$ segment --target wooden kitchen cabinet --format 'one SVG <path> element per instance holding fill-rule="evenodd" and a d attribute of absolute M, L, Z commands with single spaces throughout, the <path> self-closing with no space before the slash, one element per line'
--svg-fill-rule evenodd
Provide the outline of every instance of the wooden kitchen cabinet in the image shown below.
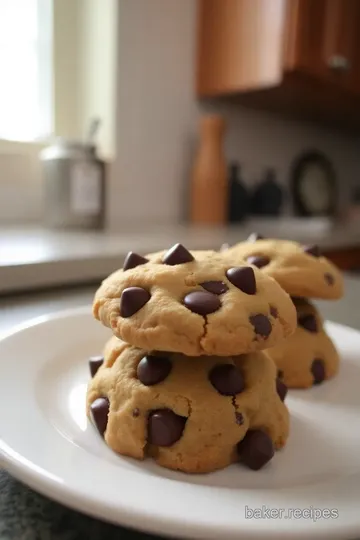
<path fill-rule="evenodd" d="M 356 271 L 358 274 L 360 270 L 360 247 L 354 246 L 356 247 L 352 247 L 340 249 L 323 249 L 323 254 L 337 266 L 340 270 L 347 271 Z"/>
<path fill-rule="evenodd" d="M 360 0 L 199 0 L 198 24 L 197 92 L 199 97 L 235 96 L 242 102 L 251 106 L 284 112 L 293 116 L 306 117 L 358 129 L 360 125 Z"/>
<path fill-rule="evenodd" d="M 306 0 L 290 0 L 287 4 L 287 10 L 284 69 L 288 72 L 299 71 L 347 89 L 356 93 L 360 91 L 355 76 L 360 70 L 360 56 L 356 53 L 360 45 L 360 39 L 357 34 L 360 29 L 360 2 L 355 0 Z"/>

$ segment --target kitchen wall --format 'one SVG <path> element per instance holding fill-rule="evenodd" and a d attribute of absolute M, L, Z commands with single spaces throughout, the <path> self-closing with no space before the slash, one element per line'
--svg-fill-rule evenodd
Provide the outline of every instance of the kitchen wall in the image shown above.
<path fill-rule="evenodd" d="M 0 140 L 0 223 L 35 222 L 40 220 L 42 215 L 42 198 L 40 165 L 38 159 L 38 154 L 42 147 L 40 144 L 18 143 Z"/>
<path fill-rule="evenodd" d="M 199 116 L 205 110 L 211 108 L 223 113 L 228 120 L 228 134 L 226 144 L 226 152 L 229 159 L 238 159 L 244 166 L 244 176 L 250 183 L 257 179 L 265 166 L 273 166 L 277 169 L 280 181 L 286 184 L 289 166 L 293 157 L 304 148 L 316 147 L 325 152 L 333 161 L 339 174 L 343 200 L 347 195 L 349 185 L 360 176 L 359 141 L 304 124 L 285 121 L 273 116 L 245 109 L 235 105 L 198 105 L 194 95 L 194 63 L 196 44 L 196 0 L 137 0 L 133 1 L 121 0 L 119 6 L 117 122 L 117 155 L 110 181 L 108 204 L 109 226 L 114 229 L 121 228 L 123 224 L 139 223 L 146 221 L 175 222 L 184 215 L 184 203 L 190 163 L 193 154 Z"/>

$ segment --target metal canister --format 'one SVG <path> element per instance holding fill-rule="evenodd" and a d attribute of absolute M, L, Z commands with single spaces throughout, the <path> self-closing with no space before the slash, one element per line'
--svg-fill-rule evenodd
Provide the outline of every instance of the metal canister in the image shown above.
<path fill-rule="evenodd" d="M 101 229 L 104 225 L 105 189 L 105 163 L 97 157 L 94 145 L 63 139 L 57 139 L 54 143 L 43 150 L 40 155 L 42 165 L 44 186 L 44 215 L 46 225 L 53 228 L 72 228 Z"/>

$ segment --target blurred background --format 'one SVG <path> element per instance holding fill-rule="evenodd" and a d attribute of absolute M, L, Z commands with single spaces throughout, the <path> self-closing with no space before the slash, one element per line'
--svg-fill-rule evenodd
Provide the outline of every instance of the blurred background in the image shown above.
<path fill-rule="evenodd" d="M 162 249 L 180 240 L 189 248 L 219 249 L 222 244 L 244 240 L 250 232 L 319 244 L 329 257 L 343 268 L 357 273 L 360 266 L 360 4 L 359 0 L 63 0 L 0 0 L 0 293 L 32 287 L 99 279 L 118 266 L 129 249 L 142 253 Z"/>

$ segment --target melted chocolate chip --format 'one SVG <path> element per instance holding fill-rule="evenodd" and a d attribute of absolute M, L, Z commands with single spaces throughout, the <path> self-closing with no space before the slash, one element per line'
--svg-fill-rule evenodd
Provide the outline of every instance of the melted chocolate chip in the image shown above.
<path fill-rule="evenodd" d="M 133 408 L 132 415 L 134 418 L 138 418 L 140 416 L 140 412 L 139 408 L 135 408 L 134 410 Z"/>
<path fill-rule="evenodd" d="M 264 432 L 260 430 L 249 430 L 242 441 L 237 445 L 237 449 L 241 462 L 252 470 L 258 470 L 271 460 L 274 455 L 274 446 L 270 437 Z"/>
<path fill-rule="evenodd" d="M 276 389 L 279 396 L 282 401 L 284 401 L 287 394 L 288 390 L 287 386 L 278 378 L 276 381 Z"/>
<path fill-rule="evenodd" d="M 243 425 L 244 421 L 244 417 L 243 417 L 242 413 L 238 412 L 235 412 L 235 418 L 236 424 L 241 425 Z"/>
<path fill-rule="evenodd" d="M 277 376 L 280 380 L 281 379 L 284 377 L 284 372 L 282 370 L 278 370 L 277 372 Z"/>
<path fill-rule="evenodd" d="M 219 364 L 212 368 L 209 374 L 209 379 L 213 387 L 222 395 L 228 396 L 235 395 L 241 393 L 245 389 L 245 385 L 243 377 L 241 372 L 232 364 Z"/>
<path fill-rule="evenodd" d="M 123 266 L 123 270 L 125 271 L 136 267 L 140 265 L 142 265 L 148 262 L 148 259 L 145 258 L 140 255 L 131 251 L 127 254 Z"/>
<path fill-rule="evenodd" d="M 149 355 L 142 358 L 137 367 L 137 376 L 141 383 L 147 386 L 151 386 L 159 383 L 166 379 L 170 372 L 172 368 L 172 364 L 169 358 L 164 356 L 155 356 Z"/>
<path fill-rule="evenodd" d="M 251 267 L 234 267 L 226 270 L 226 275 L 230 282 L 239 289 L 243 292 L 249 295 L 253 295 L 256 294 L 256 280 L 254 272 Z"/>
<path fill-rule="evenodd" d="M 173 246 L 167 251 L 163 257 L 163 263 L 167 265 L 171 265 L 171 266 L 190 262 L 194 260 L 194 258 L 192 255 L 182 244 L 178 243 Z"/>
<path fill-rule="evenodd" d="M 252 233 L 251 233 L 247 239 L 247 242 L 257 242 L 255 241 L 260 240 L 264 239 L 264 235 L 263 237 L 261 234 L 254 232 Z"/>
<path fill-rule="evenodd" d="M 267 256 L 264 256 L 261 255 L 257 256 L 251 256 L 247 258 L 247 262 L 252 265 L 257 266 L 255 267 L 261 268 L 269 264 L 270 260 Z"/>
<path fill-rule="evenodd" d="M 216 311 L 221 307 L 221 303 L 219 297 L 209 292 L 203 291 L 195 291 L 186 295 L 184 299 L 184 304 L 188 309 L 194 313 L 205 316 Z"/>
<path fill-rule="evenodd" d="M 308 254 L 312 256 L 317 258 L 321 256 L 320 247 L 314 244 L 315 245 L 310 245 L 304 246 L 303 251 Z"/>
<path fill-rule="evenodd" d="M 306 301 L 307 300 L 303 297 L 291 296 L 291 299 L 294 305 L 297 306 L 297 305 L 302 303 Z"/>
<path fill-rule="evenodd" d="M 261 336 L 262 337 L 266 338 L 270 335 L 272 330 L 272 326 L 270 320 L 265 315 L 261 314 L 257 314 L 249 317 L 250 322 L 253 326 L 256 334 Z"/>
<path fill-rule="evenodd" d="M 314 380 L 314 385 L 317 385 L 323 382 L 325 379 L 326 374 L 325 373 L 325 366 L 323 361 L 324 360 L 316 358 L 312 363 L 311 370 Z"/>
<path fill-rule="evenodd" d="M 89 366 L 91 377 L 94 377 L 96 374 L 99 368 L 100 368 L 104 361 L 104 357 L 102 356 L 93 356 L 89 358 Z"/>
<path fill-rule="evenodd" d="M 324 276 L 324 278 L 328 285 L 333 285 L 335 281 L 335 279 L 333 275 L 329 273 L 325 273 Z"/>
<path fill-rule="evenodd" d="M 310 332 L 315 333 L 318 331 L 317 321 L 315 316 L 312 314 L 304 314 L 306 315 L 302 315 L 298 316 L 298 325 Z"/>
<path fill-rule="evenodd" d="M 171 446 L 180 439 L 184 430 L 187 418 L 178 415 L 169 409 L 158 409 L 150 412 L 148 420 L 148 442 L 153 445 L 166 447 Z"/>
<path fill-rule="evenodd" d="M 224 282 L 220 281 L 208 281 L 200 284 L 205 290 L 209 292 L 214 294 L 219 295 L 223 294 L 228 291 L 228 287 Z"/>
<path fill-rule="evenodd" d="M 123 290 L 120 300 L 120 316 L 126 318 L 130 317 L 137 312 L 150 300 L 151 296 L 149 292 L 142 288 L 138 287 L 130 287 Z"/>
<path fill-rule="evenodd" d="M 277 318 L 278 316 L 278 309 L 274 306 L 270 306 L 270 313 L 272 317 Z"/>
<path fill-rule="evenodd" d="M 108 419 L 109 410 L 110 406 L 108 398 L 104 397 L 99 397 L 90 405 L 90 409 L 92 416 L 94 422 L 101 436 L 103 436 L 106 430 Z"/>

